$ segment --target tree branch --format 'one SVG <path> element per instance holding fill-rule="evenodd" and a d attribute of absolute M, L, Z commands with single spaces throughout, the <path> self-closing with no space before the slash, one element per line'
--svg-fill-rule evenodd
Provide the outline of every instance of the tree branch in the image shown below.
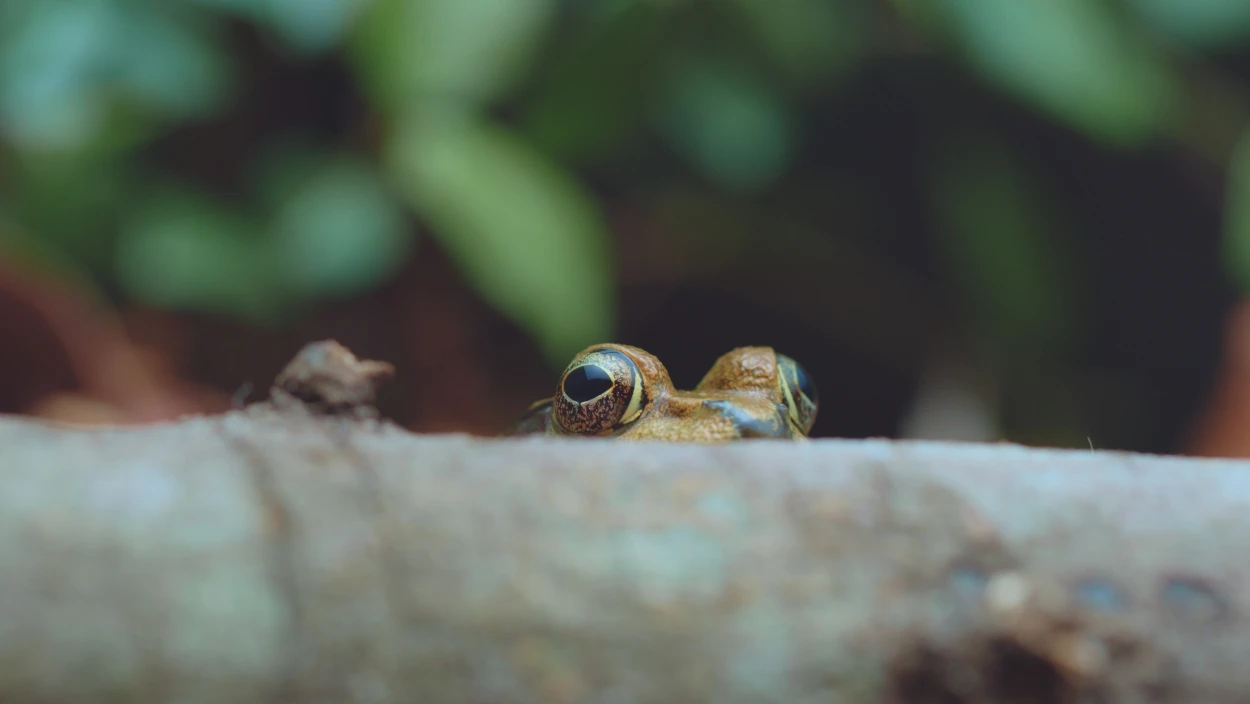
<path fill-rule="evenodd" d="M 498 440 L 413 435 L 380 423 L 255 411 L 126 430 L 80 431 L 0 418 L 0 700 L 7 702 L 851 702 L 1098 701 L 1235 702 L 1250 697 L 1250 601 L 1245 554 L 1250 542 L 1250 474 L 1246 463 L 1023 448 L 877 441 L 743 442 L 722 447 L 535 438 Z"/>

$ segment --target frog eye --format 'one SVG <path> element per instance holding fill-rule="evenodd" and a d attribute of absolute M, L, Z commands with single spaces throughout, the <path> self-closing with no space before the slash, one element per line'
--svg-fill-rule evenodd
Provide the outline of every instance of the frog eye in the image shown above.
<path fill-rule="evenodd" d="M 811 377 L 804 368 L 792 359 L 784 355 L 777 354 L 778 370 L 778 382 L 791 419 L 805 434 L 809 433 L 814 422 L 818 408 L 819 396 Z"/>
<path fill-rule="evenodd" d="M 569 433 L 583 435 L 607 435 L 635 420 L 642 414 L 645 397 L 641 372 L 635 363 L 624 353 L 611 349 L 593 349 L 577 357 L 565 371 L 554 399 L 553 415 L 559 426 Z"/>

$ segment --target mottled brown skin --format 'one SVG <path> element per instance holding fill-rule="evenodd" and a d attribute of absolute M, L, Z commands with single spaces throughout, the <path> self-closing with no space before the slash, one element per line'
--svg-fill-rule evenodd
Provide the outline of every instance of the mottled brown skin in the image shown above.
<path fill-rule="evenodd" d="M 717 442 L 750 438 L 805 439 L 815 415 L 816 399 L 800 393 L 797 374 L 805 374 L 797 364 L 768 347 L 744 347 L 735 349 L 719 358 L 693 391 L 675 390 L 666 368 L 656 357 L 639 348 L 626 345 L 604 344 L 591 346 L 577 355 L 567 368 L 553 398 L 535 402 L 513 429 L 513 434 L 543 434 L 553 436 L 611 437 L 623 439 L 698 442 Z M 571 372 L 590 363 L 612 378 L 612 387 L 593 399 L 581 404 L 568 395 Z M 814 385 L 805 386 L 814 395 Z"/>

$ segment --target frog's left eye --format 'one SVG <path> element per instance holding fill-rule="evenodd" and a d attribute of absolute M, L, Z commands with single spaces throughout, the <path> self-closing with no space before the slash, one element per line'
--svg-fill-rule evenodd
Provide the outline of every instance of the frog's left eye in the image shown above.
<path fill-rule="evenodd" d="M 575 359 L 565 371 L 554 399 L 553 416 L 561 428 L 569 433 L 583 435 L 606 435 L 636 420 L 642 413 L 645 398 L 642 377 L 637 365 L 624 353 L 611 349 L 599 349 L 589 351 Z"/>
<path fill-rule="evenodd" d="M 792 359 L 784 355 L 777 354 L 778 380 L 790 417 L 805 435 L 810 432 L 818 410 L 819 396 L 814 383 L 805 369 Z"/>

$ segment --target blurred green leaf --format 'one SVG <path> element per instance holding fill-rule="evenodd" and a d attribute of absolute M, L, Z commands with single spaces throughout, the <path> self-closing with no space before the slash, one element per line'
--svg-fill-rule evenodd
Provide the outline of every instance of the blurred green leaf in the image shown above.
<path fill-rule="evenodd" d="M 205 113 L 220 105 L 229 87 L 229 70 L 221 53 L 209 34 L 191 29 L 188 22 L 178 22 L 171 16 L 152 11 L 131 10 L 118 18 L 116 33 L 111 37 L 110 72 L 119 86 L 131 97 L 147 107 L 175 117 L 190 117 Z"/>
<path fill-rule="evenodd" d="M 121 201 L 128 193 L 131 177 L 130 162 L 112 155 L 52 152 L 20 155 L 6 164 L 0 178 L 9 182 L 7 194 L 12 197 L 11 213 L 28 228 L 60 250 L 72 254 L 78 265 L 100 274 L 108 272 L 111 266 L 108 247 L 116 217 L 122 208 Z"/>
<path fill-rule="evenodd" d="M 863 5 L 853 0 L 729 0 L 727 5 L 739 14 L 745 27 L 772 62 L 793 85 L 805 89 L 827 89 L 829 81 L 852 64 L 862 46 Z"/>
<path fill-rule="evenodd" d="M 391 167 L 413 207 L 431 224 L 433 234 L 483 298 L 534 335 L 552 365 L 563 365 L 571 355 L 586 344 L 609 339 L 614 329 L 614 281 L 607 234 L 593 201 L 572 178 L 511 134 L 466 114 L 436 115 L 427 112 L 409 115 L 388 149 Z"/>
<path fill-rule="evenodd" d="M 374 0 L 363 14 L 353 34 L 351 49 L 358 71 L 376 101 L 391 107 L 403 107 L 416 96 L 488 102 L 510 88 L 526 71 L 555 9 L 555 0 Z"/>
<path fill-rule="evenodd" d="M 523 120 L 525 133 L 544 150 L 561 158 L 576 161 L 588 158 L 620 144 L 629 132 L 639 125 L 644 115 L 667 24 L 671 9 L 661 3 L 629 1 L 614 4 L 614 11 L 600 13 L 588 20 L 589 25 L 572 45 L 553 62 L 554 69 L 543 75 L 527 107 Z"/>
<path fill-rule="evenodd" d="M 291 46 L 302 52 L 315 53 L 327 51 L 336 45 L 351 25 L 364 3 L 360 0 L 268 0 L 263 3 L 267 23 Z"/>
<path fill-rule="evenodd" d="M 273 226 L 274 257 L 285 276 L 285 285 L 294 293 L 302 297 L 342 296 L 364 290 L 391 276 L 406 262 L 414 241 L 406 227 L 405 212 L 368 164 L 349 156 L 326 161 L 307 175 L 280 207 Z"/>
<path fill-rule="evenodd" d="M 290 47 L 304 54 L 317 54 L 332 49 L 341 41 L 360 13 L 372 0 L 185 0 L 187 2 L 244 19 L 269 29 Z"/>
<path fill-rule="evenodd" d="M 981 0 L 940 0 L 921 10 L 912 9 L 932 21 L 934 14 L 954 35 L 960 50 L 968 57 L 974 68 L 1004 90 L 1032 103 L 1044 111 L 1107 144 L 1121 147 L 1134 146 L 1162 132 L 1173 118 L 1179 88 L 1166 60 L 1122 24 L 1106 3 L 1089 0 L 1014 0 L 1010 2 L 985 2 Z"/>
<path fill-rule="evenodd" d="M 1130 5 L 1156 30 L 1165 36 L 1194 47 L 1208 49 L 1219 49 L 1235 47 L 1250 36 L 1250 3 L 1243 0 L 1129 0 Z"/>
<path fill-rule="evenodd" d="M 1224 225 L 1224 264 L 1232 279 L 1242 292 L 1250 292 L 1250 129 L 1246 129 L 1229 160 L 1226 190 Z"/>
<path fill-rule="evenodd" d="M 279 284 L 266 241 L 260 237 L 257 226 L 247 218 L 202 195 L 171 191 L 153 193 L 122 227 L 116 246 L 117 277 L 126 292 L 137 300 L 157 307 L 222 314 L 261 321 L 272 319 L 283 303 Z"/>
<path fill-rule="evenodd" d="M 676 150 L 711 180 L 731 189 L 750 189 L 767 185 L 779 176 L 787 166 L 794 148 L 793 119 L 787 103 L 756 73 L 729 59 L 689 56 L 675 64 L 658 110 L 660 128 Z"/>
<path fill-rule="evenodd" d="M 187 4 L 200 6 L 215 11 L 247 17 L 254 16 L 264 7 L 264 0 L 184 0 Z"/>
<path fill-rule="evenodd" d="M 275 137 L 266 142 L 259 154 L 249 165 L 247 179 L 249 187 L 262 209 L 267 212 L 277 211 L 303 186 L 309 175 L 321 167 L 328 159 L 326 148 L 310 136 L 292 131 Z"/>
<path fill-rule="evenodd" d="M 1012 154 L 994 141 L 953 141 L 930 165 L 930 195 L 938 216 L 943 246 L 955 280 L 965 287 L 990 336 L 1015 356 L 1057 355 L 1073 340 L 1077 325 L 1072 301 L 1081 287 L 1077 260 L 1064 251 L 1064 232 L 1040 184 L 1031 180 L 1027 169 L 1015 161 Z"/>
<path fill-rule="evenodd" d="M 72 281 L 78 286 L 89 285 L 90 279 L 71 253 L 66 251 L 56 242 L 35 234 L 17 223 L 0 206 L 0 261 L 47 279 L 56 279 Z"/>
<path fill-rule="evenodd" d="M 48 2 L 19 4 L 7 11 L 11 24 L 0 28 L 0 127 L 21 146 L 37 149 L 73 149 L 88 141 L 102 122 L 106 105 L 95 77 L 100 65 L 108 60 L 109 42 L 115 16 L 109 4 L 100 0 L 74 3 Z"/>
<path fill-rule="evenodd" d="M 135 128 L 112 121 L 116 98 L 125 97 L 159 116 L 180 118 L 201 114 L 219 104 L 228 86 L 228 72 L 221 54 L 206 36 L 158 8 L 147 9 L 98 0 L 82 0 L 78 2 L 29 4 L 25 12 L 10 11 L 15 27 L 6 28 L 0 40 L 0 123 L 26 148 L 44 150 L 73 150 L 85 148 L 107 128 L 122 136 Z"/>

